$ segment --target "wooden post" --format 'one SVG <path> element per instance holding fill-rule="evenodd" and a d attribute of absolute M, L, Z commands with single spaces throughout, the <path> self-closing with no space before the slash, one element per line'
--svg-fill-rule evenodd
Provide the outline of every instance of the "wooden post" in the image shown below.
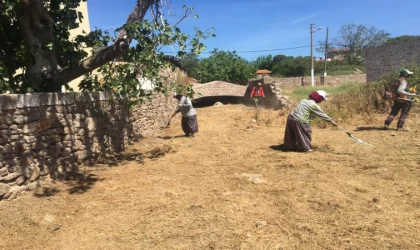
<path fill-rule="evenodd" d="M 324 65 L 324 77 L 328 76 L 327 75 L 327 57 L 328 53 L 327 55 L 328 49 L 328 28 L 327 26 L 326 37 L 325 50 Z"/>

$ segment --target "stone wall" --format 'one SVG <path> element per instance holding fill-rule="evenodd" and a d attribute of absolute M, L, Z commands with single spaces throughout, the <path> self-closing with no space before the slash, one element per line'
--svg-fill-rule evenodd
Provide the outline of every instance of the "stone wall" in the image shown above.
<path fill-rule="evenodd" d="M 202 97 L 213 96 L 232 96 L 243 97 L 246 91 L 247 87 L 248 86 L 236 84 L 222 81 L 213 81 L 208 83 L 200 84 L 196 84 L 192 87 L 195 93 L 195 99 L 198 99 Z"/>
<path fill-rule="evenodd" d="M 157 93 L 149 103 L 149 101 L 130 110 L 122 101 L 115 100 L 113 96 L 105 92 L 95 93 L 58 93 L 15 95 L 0 95 L 0 200 L 14 197 L 20 192 L 33 189 L 40 185 L 53 179 L 59 178 L 67 173 L 78 169 L 79 164 L 89 161 L 93 161 L 100 155 L 123 151 L 130 141 L 150 135 L 155 131 L 166 125 L 170 114 L 176 107 L 176 101 L 172 98 Z"/>
<path fill-rule="evenodd" d="M 350 83 L 366 83 L 366 74 L 354 74 L 350 75 L 332 76 L 328 76 L 325 78 L 319 76 L 315 77 L 315 86 L 321 86 L 325 85 L 329 86 L 340 85 Z M 303 86 L 311 86 L 311 77 L 299 77 L 279 78 L 275 78 L 267 77 L 263 79 L 265 84 L 274 84 L 277 88 L 284 89 L 288 89 Z"/>
<path fill-rule="evenodd" d="M 389 73 L 393 73 L 406 65 L 411 64 L 415 64 L 420 65 L 420 41 L 412 41 L 396 44 L 386 45 L 375 48 L 366 49 L 365 54 L 365 61 L 367 73 L 367 81 L 370 82 L 379 80 L 381 76 Z"/>

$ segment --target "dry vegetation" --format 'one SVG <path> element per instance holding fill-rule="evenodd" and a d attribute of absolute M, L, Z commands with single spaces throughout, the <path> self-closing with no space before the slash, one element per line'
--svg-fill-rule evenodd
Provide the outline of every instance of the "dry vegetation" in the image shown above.
<path fill-rule="evenodd" d="M 83 168 L 83 174 L 24 195 L 14 200 L 0 203 L 0 249 L 420 249 L 420 137 L 420 113 L 415 109 L 407 122 L 412 132 L 383 131 L 375 129 L 383 124 L 384 115 L 354 118 L 342 125 L 357 137 L 370 143 L 365 146 L 357 144 L 342 132 L 330 127 L 313 129 L 315 153 L 309 154 L 278 151 L 278 146 L 282 141 L 286 114 L 270 110 L 260 110 L 258 124 L 252 121 L 256 110 L 247 107 L 227 105 L 198 109 L 199 126 L 200 132 L 192 139 L 182 137 L 179 121 L 157 134 L 130 147 L 128 151 L 101 165 Z"/>

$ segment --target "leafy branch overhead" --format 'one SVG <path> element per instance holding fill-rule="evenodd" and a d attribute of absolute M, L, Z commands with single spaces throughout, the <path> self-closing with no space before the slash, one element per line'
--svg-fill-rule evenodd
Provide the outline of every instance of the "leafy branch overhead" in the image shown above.
<path fill-rule="evenodd" d="M 183 6 L 183 13 L 178 22 L 172 25 L 165 19 L 165 13 L 170 11 L 169 2 L 157 0 L 137 0 L 134 9 L 127 19 L 126 23 L 116 30 L 119 34 L 111 34 L 107 31 L 97 30 L 93 31 L 88 34 L 81 34 L 74 39 L 70 39 L 70 30 L 78 27 L 83 18 L 82 14 L 77 9 L 83 0 L 4 0 L 0 6 L 0 74 L 0 92 L 22 93 L 33 92 L 60 92 L 63 86 L 68 87 L 69 82 L 81 76 L 86 75 L 81 87 L 85 90 L 109 90 L 116 91 L 124 99 L 136 98 L 144 94 L 136 77 L 153 79 L 157 90 L 161 90 L 165 77 L 158 73 L 163 69 L 169 66 L 181 56 L 188 52 L 199 54 L 205 47 L 203 42 L 207 37 L 214 36 L 213 29 L 203 30 L 195 28 L 194 34 L 190 35 L 182 32 L 176 25 L 193 13 L 193 8 Z M 178 52 L 175 58 L 171 58 L 163 54 L 162 49 L 170 47 Z M 99 78 L 91 73 L 96 69 L 103 75 Z M 149 20 L 145 19 L 147 12 L 151 13 Z M 125 63 L 113 63 L 117 60 Z M 131 45 L 134 39 L 136 45 Z M 92 51 L 92 56 L 87 55 Z"/>

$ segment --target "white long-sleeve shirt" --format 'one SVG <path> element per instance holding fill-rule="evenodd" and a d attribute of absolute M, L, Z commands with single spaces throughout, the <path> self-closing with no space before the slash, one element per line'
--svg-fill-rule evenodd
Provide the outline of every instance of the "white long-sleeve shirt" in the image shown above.
<path fill-rule="evenodd" d="M 318 116 L 327 121 L 331 122 L 334 120 L 328 116 L 320 107 L 321 106 L 317 105 L 315 101 L 310 99 L 304 99 L 300 101 L 300 102 L 295 108 L 292 112 L 291 115 L 300 122 L 305 124 L 309 124 L 310 120 L 309 120 L 311 112 Z"/>
<path fill-rule="evenodd" d="M 190 99 L 184 96 L 182 96 L 179 102 L 178 112 L 179 111 L 180 111 L 182 115 L 182 117 L 189 117 L 197 114 L 194 108 L 193 107 L 192 103 Z"/>
<path fill-rule="evenodd" d="M 400 82 L 397 92 L 399 94 L 410 96 L 414 96 L 416 95 L 415 93 L 411 93 L 407 91 L 406 91 L 408 83 L 406 79 L 405 78 L 401 78 L 403 79 L 400 79 Z"/>

